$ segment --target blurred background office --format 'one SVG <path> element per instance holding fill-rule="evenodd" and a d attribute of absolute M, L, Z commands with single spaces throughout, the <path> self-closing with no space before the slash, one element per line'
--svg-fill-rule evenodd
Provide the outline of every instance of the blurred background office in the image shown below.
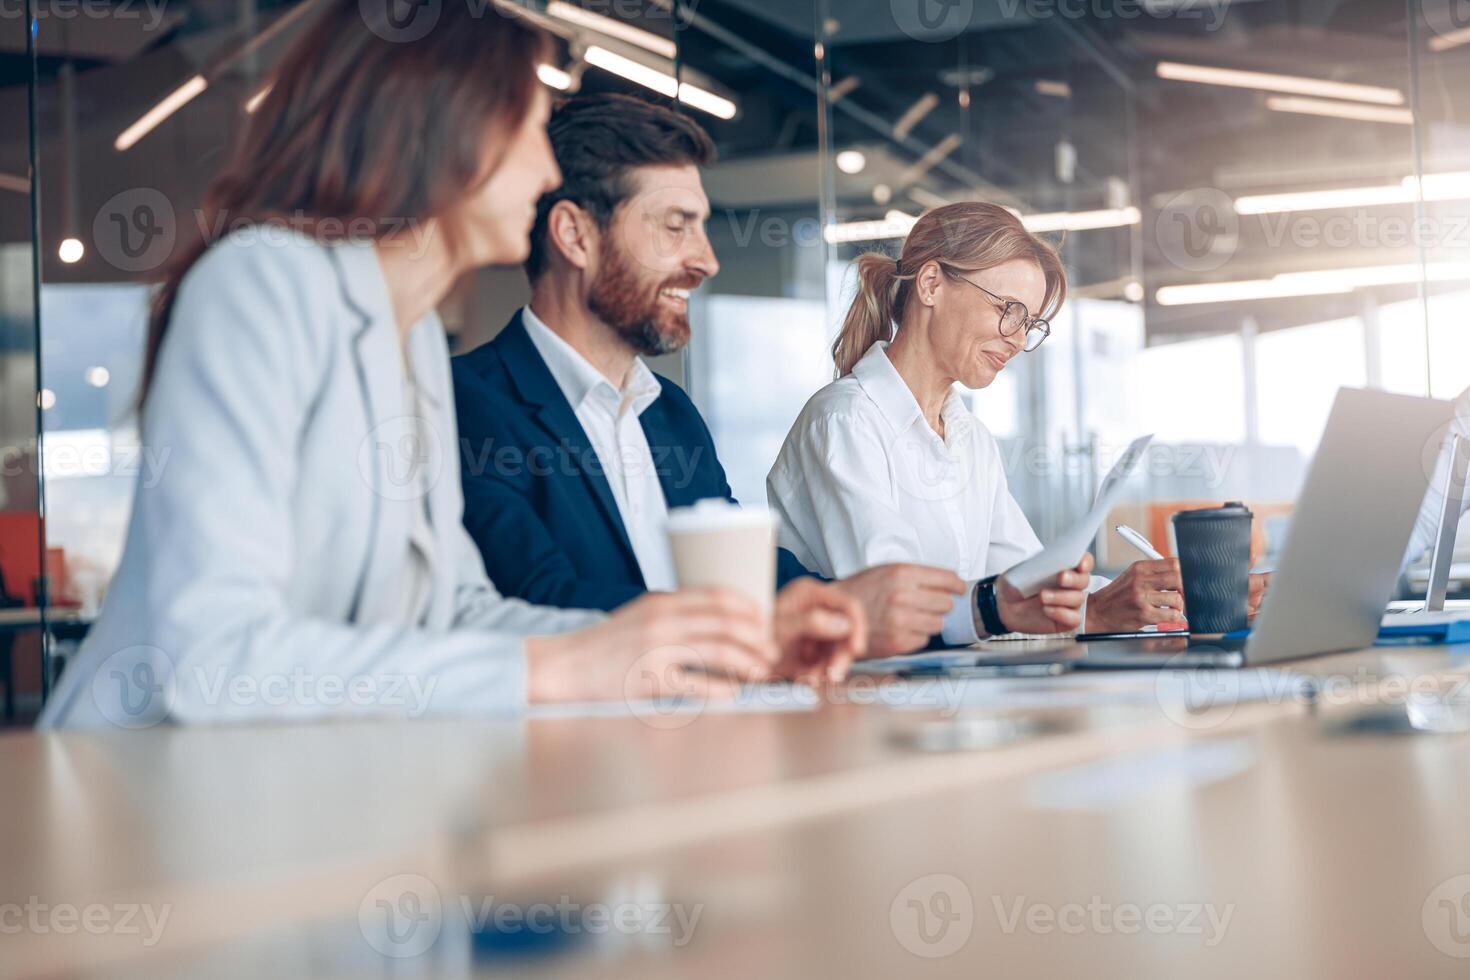
<path fill-rule="evenodd" d="M 1453 0 L 1086 0 L 524 0 L 564 44 L 541 80 L 558 91 L 626 91 L 676 100 L 714 136 L 721 160 L 704 175 L 721 272 L 692 297 L 693 344 L 654 366 L 685 384 L 711 425 L 738 498 L 763 502 L 765 476 L 801 404 L 832 377 L 829 346 L 851 294 L 850 261 L 866 249 L 893 249 L 922 209 L 968 198 L 998 201 L 1062 242 L 1072 296 L 1043 348 L 1019 358 L 972 405 L 1003 445 L 1013 491 L 1044 541 L 1080 511 L 1115 456 L 1136 433 L 1158 433 L 1147 470 L 1120 516 L 1168 551 L 1168 514 L 1199 501 L 1246 500 L 1259 516 L 1256 552 L 1269 564 L 1337 387 L 1352 384 L 1449 398 L 1470 384 L 1470 139 L 1470 19 Z M 199 199 L 266 84 L 273 61 L 313 14 L 310 0 L 9 0 L 0 12 L 0 318 L 0 573 L 12 606 L 45 604 L 83 622 L 99 603 L 120 554 L 133 485 L 166 469 L 168 447 L 138 448 L 134 412 L 149 278 L 199 234 Z M 461 284 L 441 312 L 461 351 L 485 342 L 528 295 L 519 269 L 490 269 Z M 0 633 L 0 683 L 32 706 L 39 686 L 36 621 L 20 615 Z M 403 42 L 448 0 L 396 4 Z M 1117 569 L 1137 557 L 1110 532 L 1098 543 L 1101 569 Z"/>

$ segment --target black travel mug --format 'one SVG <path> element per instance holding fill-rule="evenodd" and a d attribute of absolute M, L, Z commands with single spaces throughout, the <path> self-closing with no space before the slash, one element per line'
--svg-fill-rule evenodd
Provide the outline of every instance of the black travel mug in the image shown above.
<path fill-rule="evenodd" d="M 1252 514 L 1241 502 L 1229 502 L 1221 507 L 1177 512 L 1172 518 L 1182 575 L 1186 618 L 1192 633 L 1225 633 L 1245 628 L 1248 622 L 1248 607 Z"/>

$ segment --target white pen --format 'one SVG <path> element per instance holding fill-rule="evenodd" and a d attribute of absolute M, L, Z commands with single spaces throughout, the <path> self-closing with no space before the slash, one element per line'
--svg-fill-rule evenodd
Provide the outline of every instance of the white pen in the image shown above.
<path fill-rule="evenodd" d="M 1120 524 L 1115 527 L 1116 532 L 1126 541 L 1151 559 L 1156 560 L 1161 560 L 1165 557 L 1154 548 L 1147 538 L 1129 526 Z"/>

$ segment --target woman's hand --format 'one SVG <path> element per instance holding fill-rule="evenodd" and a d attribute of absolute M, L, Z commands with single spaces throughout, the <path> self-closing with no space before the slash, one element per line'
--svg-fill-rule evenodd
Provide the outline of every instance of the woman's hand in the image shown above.
<path fill-rule="evenodd" d="M 791 582 L 778 593 L 774 616 L 774 632 L 781 656 L 774 670 L 774 675 L 805 683 L 835 682 L 844 679 L 853 660 L 863 655 L 867 644 L 866 618 L 861 603 L 838 587 L 812 578 L 800 578 Z"/>
<path fill-rule="evenodd" d="M 1086 628 L 1088 632 L 1135 632 L 1144 626 L 1180 622 L 1185 619 L 1180 566 L 1177 557 L 1160 560 L 1138 561 L 1129 566 L 1117 579 L 1091 595 L 1087 603 Z"/>
<path fill-rule="evenodd" d="M 1002 622 L 1010 631 L 1040 634 L 1060 633 L 1074 630 L 1081 624 L 1081 608 L 1088 598 L 1086 590 L 1093 566 L 1093 556 L 1088 552 L 1074 569 L 1060 573 L 1052 583 L 1030 598 L 1026 598 L 1002 576 L 995 583 L 998 611 Z"/>
<path fill-rule="evenodd" d="M 527 700 L 532 703 L 618 699 L 640 700 L 687 695 L 714 697 L 732 695 L 741 681 L 758 681 L 769 677 L 779 655 L 769 626 L 755 602 L 729 589 L 692 589 L 669 593 L 649 593 L 615 611 L 606 621 L 574 633 L 531 638 L 527 643 Z"/>
<path fill-rule="evenodd" d="M 945 614 L 952 608 L 955 597 L 966 592 L 966 583 L 952 571 L 918 564 L 894 563 L 870 568 L 831 584 L 859 601 L 867 617 L 869 635 L 865 656 L 883 657 L 910 653 L 925 646 L 932 635 L 941 631 Z"/>
<path fill-rule="evenodd" d="M 1259 612 L 1271 578 L 1271 572 L 1251 573 L 1249 579 L 1248 604 L 1248 619 L 1253 620 Z"/>

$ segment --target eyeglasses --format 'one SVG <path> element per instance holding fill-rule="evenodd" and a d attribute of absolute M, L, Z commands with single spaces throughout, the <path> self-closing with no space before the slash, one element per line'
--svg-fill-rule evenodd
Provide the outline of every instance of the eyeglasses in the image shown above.
<path fill-rule="evenodd" d="M 1048 338 L 1050 331 L 1049 322 L 1043 318 L 1030 316 L 1029 311 L 1023 303 L 1013 300 L 1007 300 L 963 276 L 958 278 L 985 293 L 1000 311 L 999 333 L 1005 338 L 1024 330 L 1023 352 L 1032 352 Z"/>

